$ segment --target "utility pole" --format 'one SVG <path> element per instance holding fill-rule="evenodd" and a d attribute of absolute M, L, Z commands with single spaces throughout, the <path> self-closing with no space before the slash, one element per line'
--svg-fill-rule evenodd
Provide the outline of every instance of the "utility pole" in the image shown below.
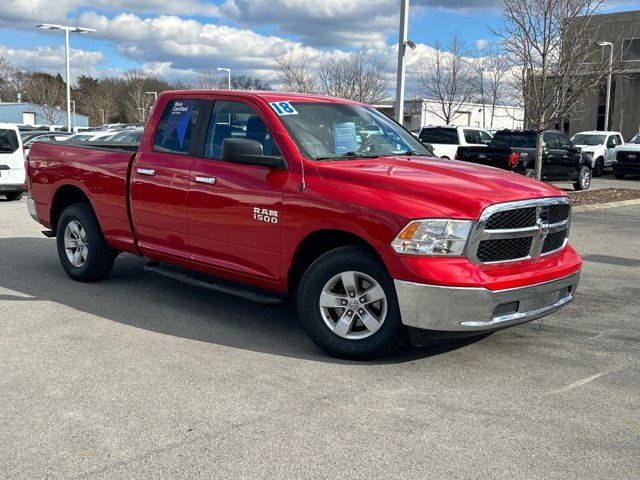
<path fill-rule="evenodd" d="M 405 54 L 408 43 L 407 39 L 408 29 L 409 7 L 409 0 L 401 0 L 398 49 L 397 80 L 395 106 L 395 120 L 402 125 L 404 113 L 405 74 Z M 412 48 L 416 46 L 411 42 Z"/>
<path fill-rule="evenodd" d="M 612 42 L 602 41 L 597 43 L 598 45 L 604 47 L 608 46 L 610 50 L 609 62 L 608 66 L 607 89 L 606 99 L 605 114 L 604 130 L 607 131 L 609 130 L 610 104 L 611 93 L 612 79 L 613 55 L 613 46 Z"/>

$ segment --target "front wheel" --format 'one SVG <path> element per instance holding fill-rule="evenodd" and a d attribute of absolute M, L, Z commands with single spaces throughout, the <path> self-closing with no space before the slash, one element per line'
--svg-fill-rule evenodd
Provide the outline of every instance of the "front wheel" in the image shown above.
<path fill-rule="evenodd" d="M 88 204 L 75 204 L 66 208 L 61 215 L 56 232 L 57 248 L 60 261 L 64 270 L 72 279 L 82 282 L 91 282 L 99 280 L 107 276 L 112 269 L 117 252 L 109 247 L 106 243 L 95 214 Z"/>
<path fill-rule="evenodd" d="M 16 201 L 21 199 L 23 195 L 23 192 L 8 192 L 4 194 L 7 200 L 10 201 Z"/>
<path fill-rule="evenodd" d="M 594 169 L 593 174 L 594 177 L 600 177 L 603 175 L 604 171 L 604 158 L 600 157 L 596 160 Z"/>
<path fill-rule="evenodd" d="M 590 187 L 591 179 L 591 171 L 588 167 L 584 166 L 580 170 L 578 177 L 578 179 L 574 184 L 574 190 L 586 190 Z"/>
<path fill-rule="evenodd" d="M 393 281 L 379 260 L 362 248 L 356 247 L 340 247 L 321 256 L 308 268 L 300 284 L 297 301 L 299 317 L 303 327 L 314 343 L 328 353 L 337 357 L 362 360 L 381 357 L 390 353 L 400 344 L 406 332 L 402 323 Z"/>

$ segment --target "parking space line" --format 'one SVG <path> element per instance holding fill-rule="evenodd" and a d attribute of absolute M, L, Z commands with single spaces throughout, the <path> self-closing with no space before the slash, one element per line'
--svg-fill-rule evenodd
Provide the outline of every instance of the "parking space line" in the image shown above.
<path fill-rule="evenodd" d="M 612 372 L 613 371 L 604 371 L 606 372 L 601 372 L 591 376 L 582 379 L 572 383 L 558 390 L 553 391 L 549 393 L 555 394 L 564 393 L 571 390 L 584 385 L 588 383 Z"/>

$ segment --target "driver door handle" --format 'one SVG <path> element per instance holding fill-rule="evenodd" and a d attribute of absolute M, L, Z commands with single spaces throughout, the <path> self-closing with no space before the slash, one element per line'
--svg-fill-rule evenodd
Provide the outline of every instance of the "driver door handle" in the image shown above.
<path fill-rule="evenodd" d="M 195 176 L 195 182 L 198 183 L 204 184 L 213 185 L 216 183 L 216 179 L 217 178 L 213 177 Z"/>

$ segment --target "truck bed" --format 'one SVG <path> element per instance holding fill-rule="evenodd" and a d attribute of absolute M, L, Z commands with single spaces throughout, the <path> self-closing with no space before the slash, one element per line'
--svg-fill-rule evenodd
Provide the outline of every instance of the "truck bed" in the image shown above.
<path fill-rule="evenodd" d="M 128 202 L 128 181 L 130 170 L 137 146 L 124 144 L 110 144 L 103 142 L 81 143 L 65 144 L 35 143 L 31 149 L 28 159 L 31 182 L 31 195 L 35 202 L 37 214 L 43 224 L 49 228 L 56 228 L 55 203 L 60 195 L 77 195 L 79 190 L 89 199 L 98 218 L 107 242 L 113 248 L 129 251 L 135 250 L 134 235 L 131 226 Z M 58 191 L 63 184 L 65 189 Z M 50 208 L 55 212 L 51 215 Z"/>

